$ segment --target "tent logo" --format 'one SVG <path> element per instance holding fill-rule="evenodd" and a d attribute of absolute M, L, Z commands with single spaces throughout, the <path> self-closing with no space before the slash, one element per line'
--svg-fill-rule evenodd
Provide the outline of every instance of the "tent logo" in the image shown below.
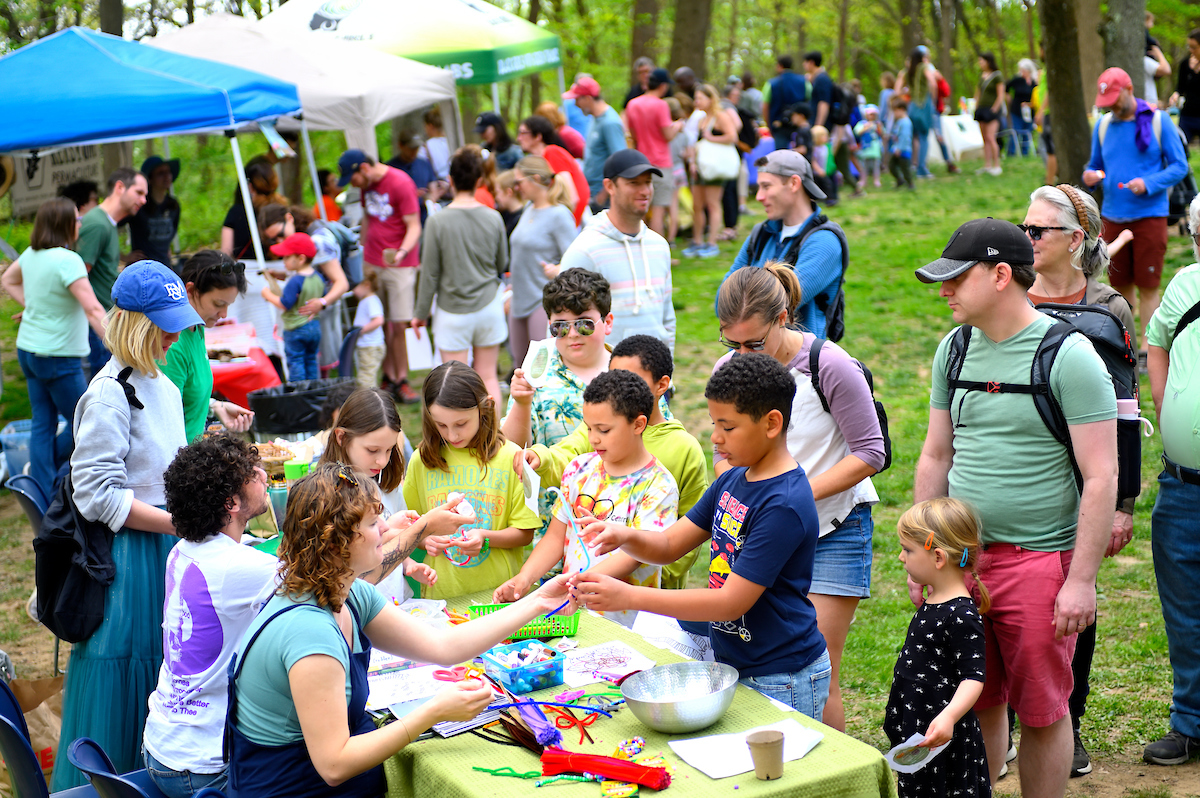
<path fill-rule="evenodd" d="M 341 21 L 360 6 L 363 0 L 329 0 L 318 7 L 309 24 L 312 30 L 336 31 Z"/>

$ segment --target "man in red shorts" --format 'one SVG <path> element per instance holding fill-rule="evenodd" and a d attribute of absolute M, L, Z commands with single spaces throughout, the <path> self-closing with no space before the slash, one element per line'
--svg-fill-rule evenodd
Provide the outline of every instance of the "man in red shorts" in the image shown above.
<path fill-rule="evenodd" d="M 1134 96 L 1129 74 L 1115 67 L 1104 71 L 1099 78 L 1095 107 L 1112 110 L 1093 129 L 1091 157 L 1081 178 L 1087 187 L 1103 186 L 1102 239 L 1112 242 L 1125 228 L 1133 232 L 1133 241 L 1113 256 L 1110 267 L 1110 282 L 1138 311 L 1141 348 L 1139 358 L 1145 366 L 1145 328 L 1159 304 L 1159 291 L 1167 243 L 1167 222 L 1170 189 L 1187 174 L 1187 161 L 1183 142 L 1169 116 Z M 1138 304 L 1133 295 L 1137 286 Z"/>
<path fill-rule="evenodd" d="M 1058 442 L 1042 420 L 1028 387 L 1033 359 L 1053 319 L 1030 306 L 1025 295 L 1034 280 L 1032 244 L 1015 224 L 990 218 L 968 221 L 955 232 L 940 258 L 915 272 L 924 283 L 938 283 L 959 327 L 944 338 L 935 355 L 928 430 L 917 468 L 914 493 L 916 502 L 946 495 L 972 503 L 982 520 L 982 548 L 975 572 L 992 596 L 992 607 L 984 619 L 986 642 L 986 682 L 975 709 L 982 729 L 993 785 L 1005 761 L 1009 746 L 1007 704 L 1011 704 L 1021 722 L 1019 761 L 1021 793 L 1026 798 L 1062 798 L 1073 760 L 1073 733 L 1067 705 L 1074 685 L 1071 665 L 1077 634 L 1094 622 L 1096 610 L 1095 577 L 1112 535 L 1113 509 L 1116 505 L 1116 399 L 1107 370 L 1086 336 L 1070 335 L 1062 343 L 1046 381 L 1069 427 L 1070 449 Z M 1078 490 L 1071 461 L 1072 451 L 1082 476 L 1082 491 Z M 922 600 L 923 586 L 908 583 L 915 604 Z"/>

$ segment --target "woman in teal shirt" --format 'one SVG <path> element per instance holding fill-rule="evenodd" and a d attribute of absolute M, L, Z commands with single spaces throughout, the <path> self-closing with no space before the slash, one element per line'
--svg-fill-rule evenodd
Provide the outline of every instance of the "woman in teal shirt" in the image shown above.
<path fill-rule="evenodd" d="M 102 337 L 105 330 L 105 313 L 87 278 L 87 269 L 81 258 L 71 250 L 80 230 L 74 202 L 63 197 L 45 202 L 36 215 L 30 246 L 5 272 L 0 283 L 24 309 L 16 340 L 19 364 L 25 376 L 33 416 L 30 435 L 30 472 L 48 499 L 52 498 L 55 474 L 72 453 L 74 445 L 71 423 L 76 405 L 87 387 L 78 358 L 88 356 L 88 324 Z M 60 414 L 68 420 L 65 431 L 55 439 Z"/>
<path fill-rule="evenodd" d="M 183 401 L 186 439 L 190 443 L 202 434 L 211 411 L 228 430 L 235 432 L 247 432 L 253 417 L 253 412 L 231 402 L 212 400 L 213 378 L 206 347 L 204 330 L 226 317 L 229 307 L 247 288 L 243 265 L 219 250 L 202 250 L 187 260 L 182 267 L 180 276 L 186 286 L 189 302 L 204 321 L 204 326 L 197 325 L 182 332 L 177 343 L 168 351 L 163 371 L 179 389 Z"/>

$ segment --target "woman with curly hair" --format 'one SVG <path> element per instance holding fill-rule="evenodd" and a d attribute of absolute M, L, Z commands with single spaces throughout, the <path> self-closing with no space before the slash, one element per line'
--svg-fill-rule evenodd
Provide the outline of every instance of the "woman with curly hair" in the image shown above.
<path fill-rule="evenodd" d="M 365 473 L 337 464 L 323 464 L 292 488 L 279 551 L 281 586 L 245 634 L 234 661 L 227 731 L 231 746 L 229 783 L 233 794 L 269 798 L 273 796 L 382 796 L 386 790 L 382 763 L 436 722 L 474 718 L 492 699 L 491 689 L 477 679 L 459 682 L 392 724 L 376 729 L 365 709 L 367 694 L 366 672 L 373 647 L 418 661 L 451 666 L 480 654 L 538 615 L 550 611 L 566 599 L 566 584 L 560 576 L 526 598 L 486 617 L 445 630 L 431 628 L 387 603 L 373 587 L 355 577 L 380 566 L 382 525 L 378 487 Z M 406 555 L 418 544 L 420 535 L 410 535 Z"/>

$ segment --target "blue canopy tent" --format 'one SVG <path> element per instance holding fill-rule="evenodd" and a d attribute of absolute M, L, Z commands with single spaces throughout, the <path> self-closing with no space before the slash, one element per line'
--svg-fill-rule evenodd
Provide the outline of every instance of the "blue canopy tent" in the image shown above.
<path fill-rule="evenodd" d="M 240 68 L 165 51 L 81 27 L 73 27 L 37 41 L 0 59 L 0 120 L 0 152 L 26 151 L 34 158 L 60 147 L 199 133 L 226 133 L 231 143 L 242 197 L 247 208 L 252 206 L 235 131 L 242 126 L 287 115 L 300 116 L 301 106 L 295 85 Z M 262 262 L 263 251 L 255 224 L 250 225 L 256 256 Z M 308 133 L 301 116 L 303 141 L 311 165 L 312 157 Z"/>

